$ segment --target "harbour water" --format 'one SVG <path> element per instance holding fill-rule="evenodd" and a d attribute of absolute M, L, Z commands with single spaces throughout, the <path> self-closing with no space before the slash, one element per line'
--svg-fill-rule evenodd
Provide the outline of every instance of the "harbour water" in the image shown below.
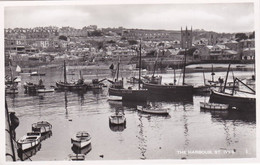
<path fill-rule="evenodd" d="M 22 74 L 22 81 L 19 86 L 19 93 L 15 95 L 6 95 L 9 111 L 14 111 L 20 120 L 20 124 L 16 129 L 16 137 L 18 138 L 24 135 L 31 130 L 31 124 L 42 120 L 50 122 L 53 127 L 51 136 L 47 140 L 43 141 L 37 153 L 30 158 L 33 161 L 43 161 L 64 160 L 68 160 L 68 155 L 73 153 L 71 141 L 71 137 L 79 131 L 88 131 L 92 137 L 91 150 L 86 155 L 86 160 L 128 160 L 151 159 L 195 159 L 228 158 L 251 158 L 256 157 L 256 118 L 255 114 L 249 113 L 243 113 L 235 111 L 223 112 L 218 112 L 202 111 L 198 103 L 209 100 L 209 96 L 193 96 L 191 100 L 181 101 L 157 101 L 151 103 L 162 107 L 170 109 L 168 116 L 162 116 L 143 114 L 135 110 L 138 103 L 128 102 L 114 102 L 108 101 L 108 88 L 103 88 L 102 90 L 88 91 L 83 93 L 69 92 L 58 92 L 33 95 L 25 94 L 22 85 L 27 81 L 38 83 L 36 82 L 41 78 L 46 87 L 54 85 L 56 81 L 63 80 L 62 68 L 54 69 L 45 69 L 46 76 L 40 77 L 32 77 L 27 74 Z M 124 112 L 126 119 L 126 127 L 110 127 L 108 118 L 116 111 L 120 111 Z M 94 78 L 102 79 L 106 77 L 112 79 L 110 72 L 93 72 L 91 73 L 86 70 L 82 70 L 83 78 L 90 81 Z M 186 74 L 186 83 L 190 84 L 199 85 L 203 85 L 203 76 L 202 72 Z M 233 71 L 234 75 L 241 79 L 250 78 L 252 71 Z M 158 74 L 163 77 L 163 83 L 169 83 L 173 82 L 173 71 Z M 125 77 L 131 75 L 137 75 L 130 71 L 126 71 L 121 73 L 120 77 Z M 225 76 L 226 72 L 215 72 L 215 79 Z M 68 75 L 68 80 L 76 80 L 79 76 L 75 71 L 76 75 Z M 211 79 L 210 72 L 205 73 L 207 79 Z M 177 74 L 177 81 L 182 79 Z M 104 83 L 109 84 L 106 80 Z"/>

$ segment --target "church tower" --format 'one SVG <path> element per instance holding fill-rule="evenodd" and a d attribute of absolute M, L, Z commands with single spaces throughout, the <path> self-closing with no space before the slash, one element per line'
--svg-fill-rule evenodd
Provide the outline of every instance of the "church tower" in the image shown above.
<path fill-rule="evenodd" d="M 185 30 L 182 30 L 182 26 L 181 29 L 181 48 L 183 49 L 187 48 L 185 49 L 190 49 L 192 46 L 192 37 L 193 39 L 192 32 L 192 26 L 190 31 L 189 29 L 188 31 L 187 27 L 187 25 Z"/>

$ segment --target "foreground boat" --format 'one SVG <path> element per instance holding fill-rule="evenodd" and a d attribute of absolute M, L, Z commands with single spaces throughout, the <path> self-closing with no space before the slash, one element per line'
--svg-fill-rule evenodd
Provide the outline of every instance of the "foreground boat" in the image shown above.
<path fill-rule="evenodd" d="M 84 131 L 80 131 L 82 132 L 78 132 L 75 136 L 76 137 L 71 138 L 71 143 L 76 146 L 80 148 L 82 148 L 90 144 L 91 142 L 91 136 L 89 135 L 90 134 Z"/>
<path fill-rule="evenodd" d="M 34 147 L 39 144 L 41 140 L 40 141 L 41 134 L 37 132 L 29 132 L 31 133 L 27 133 L 27 135 L 25 135 L 22 137 L 17 141 L 17 145 L 18 149 L 24 150 L 29 149 L 33 147 Z"/>
<path fill-rule="evenodd" d="M 228 104 L 224 104 L 214 103 L 200 102 L 200 108 L 208 110 L 228 110 L 229 106 Z"/>
<path fill-rule="evenodd" d="M 169 109 L 154 107 L 153 107 L 149 105 L 147 106 L 137 106 L 137 110 L 141 112 L 153 114 L 166 115 L 170 114 L 169 113 L 169 111 L 168 113 Z"/>
<path fill-rule="evenodd" d="M 23 161 L 28 159 L 33 156 L 37 154 L 36 153 L 41 149 L 41 143 L 40 143 L 34 147 L 29 149 L 25 151 L 24 151 L 20 149 L 17 150 L 18 156 L 20 159 L 21 160 Z"/>
<path fill-rule="evenodd" d="M 42 121 L 32 124 L 32 131 L 36 132 L 45 133 L 46 133 L 52 130 L 52 126 L 49 122 L 45 121 Z"/>

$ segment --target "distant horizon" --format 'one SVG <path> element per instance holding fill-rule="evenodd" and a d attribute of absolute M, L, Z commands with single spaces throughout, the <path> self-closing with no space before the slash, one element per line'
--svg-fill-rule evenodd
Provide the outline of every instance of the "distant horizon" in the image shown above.
<path fill-rule="evenodd" d="M 127 29 L 161 30 L 168 30 L 179 31 L 181 27 L 193 27 L 193 29 L 203 29 L 206 31 L 212 31 L 218 33 L 234 33 L 251 32 L 255 31 L 254 14 L 254 3 L 250 2 L 244 3 L 219 3 L 183 4 L 130 4 L 94 5 L 90 5 L 48 6 L 9 6 L 4 8 L 4 28 L 28 28 L 53 26 L 60 27 L 68 26 L 80 29 L 85 26 L 92 25 L 96 25 L 100 28 L 114 28 L 123 27 Z"/>

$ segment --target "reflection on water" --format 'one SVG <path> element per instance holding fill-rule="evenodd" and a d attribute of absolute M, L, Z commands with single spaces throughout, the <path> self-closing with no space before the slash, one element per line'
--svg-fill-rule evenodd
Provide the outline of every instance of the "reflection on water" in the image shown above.
<path fill-rule="evenodd" d="M 19 93 L 16 95 L 7 95 L 6 97 L 10 111 L 15 111 L 20 120 L 20 124 L 16 131 L 18 137 L 21 137 L 26 132 L 31 129 L 31 124 L 42 120 L 50 122 L 53 126 L 53 134 L 49 134 L 50 138 L 42 143 L 43 146 L 38 148 L 39 152 L 32 151 L 33 160 L 63 160 L 71 153 L 71 149 L 75 153 L 87 153 L 88 160 L 100 160 L 99 155 L 104 154 L 104 159 L 111 160 L 134 159 L 180 159 L 184 157 L 188 159 L 199 158 L 226 158 L 255 157 L 256 153 L 255 143 L 256 115 L 251 113 L 244 113 L 236 111 L 221 112 L 213 111 L 204 111 L 200 110 L 199 102 L 207 101 L 209 97 L 200 95 L 187 98 L 179 98 L 178 96 L 165 100 L 161 97 L 155 97 L 150 99 L 148 103 L 107 101 L 107 88 L 82 92 L 60 91 L 56 91 L 52 93 L 39 94 L 33 96 L 23 93 L 23 88 L 19 88 Z M 79 130 L 85 130 L 91 133 L 92 137 L 92 149 L 90 153 L 87 149 L 81 151 L 71 147 L 69 139 Z M 161 116 L 141 113 L 136 110 L 137 105 L 145 105 L 149 103 L 164 108 L 169 108 L 169 116 Z M 196 155 L 188 153 L 178 154 L 178 150 L 205 150 L 229 149 L 236 150 L 236 154 L 228 155 Z M 108 117 L 116 112 L 123 112 L 127 120 L 127 129 L 123 125 L 115 126 L 108 126 Z M 59 71 L 47 72 L 44 82 L 46 86 L 54 85 L 59 79 Z M 202 74 L 193 73 L 193 75 L 187 76 L 187 83 L 202 82 Z M 172 75 L 162 73 L 163 79 L 166 83 L 172 81 Z M 32 78 L 22 74 L 22 83 L 28 81 Z M 28 156 L 23 155 L 23 160 L 26 160 Z M 244 152 L 247 147 L 248 153 Z M 247 72 L 245 76 L 250 75 Z"/>
<path fill-rule="evenodd" d="M 146 159 L 145 152 L 146 154 L 147 147 L 146 140 L 147 142 L 146 136 L 144 134 L 144 130 L 143 130 L 144 128 L 142 120 L 143 120 L 142 117 L 142 115 L 139 115 L 139 121 L 140 123 L 138 124 L 139 130 L 139 134 L 137 136 L 139 144 L 138 142 L 138 148 L 140 151 L 141 156 L 140 159 Z"/>
<path fill-rule="evenodd" d="M 78 154 L 82 154 L 86 155 L 91 151 L 92 147 L 91 142 L 90 144 L 82 148 L 80 148 L 74 145 L 71 147 L 71 150 L 74 152 L 72 153 Z"/>

